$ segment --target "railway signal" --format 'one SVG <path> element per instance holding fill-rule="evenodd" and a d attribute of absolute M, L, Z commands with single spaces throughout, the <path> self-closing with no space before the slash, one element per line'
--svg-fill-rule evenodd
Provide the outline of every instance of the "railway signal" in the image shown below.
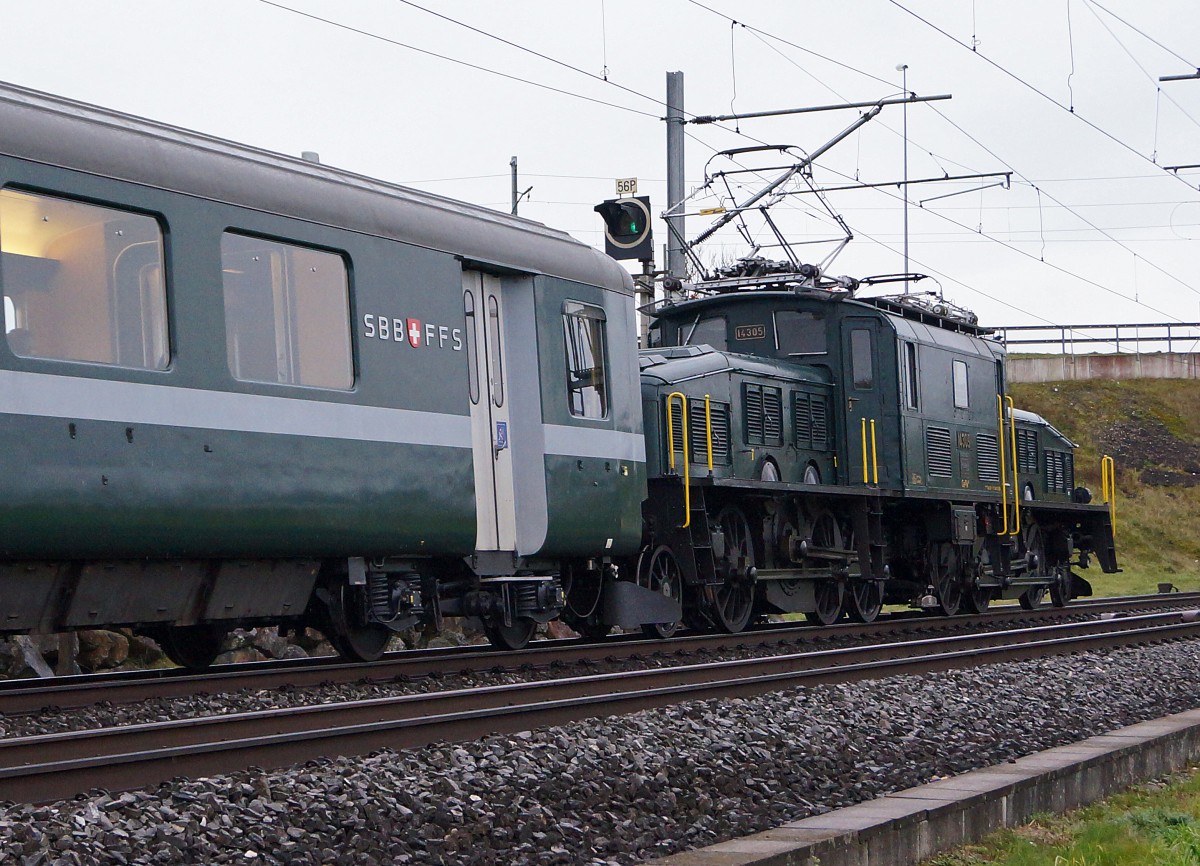
<path fill-rule="evenodd" d="M 595 206 L 594 211 L 600 214 L 605 223 L 605 252 L 614 259 L 635 259 L 646 261 L 653 258 L 650 203 L 648 195 L 627 198 L 609 199 Z"/>

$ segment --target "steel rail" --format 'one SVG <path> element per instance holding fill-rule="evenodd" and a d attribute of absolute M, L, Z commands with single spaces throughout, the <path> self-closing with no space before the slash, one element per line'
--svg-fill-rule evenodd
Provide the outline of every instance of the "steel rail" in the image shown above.
<path fill-rule="evenodd" d="M 96 786 L 111 790 L 144 786 L 182 775 L 205 775 L 253 767 L 277 767 L 325 756 L 362 754 L 383 747 L 400 748 L 420 746 L 436 740 L 462 740 L 708 698 L 751 696 L 796 685 L 854 681 L 900 674 L 936 671 L 1095 649 L 1200 637 L 1200 615 L 1190 611 L 1061 624 L 1017 630 L 674 667 L 356 701 L 0 740 L 0 799 L 39 802 L 67 797 Z"/>
<path fill-rule="evenodd" d="M 786 623 L 735 634 L 688 634 L 664 640 L 622 640 L 619 636 L 590 644 L 573 640 L 546 640 L 516 652 L 501 652 L 484 647 L 461 647 L 403 651 L 371 663 L 350 663 L 335 657 L 222 665 L 203 673 L 174 669 L 82 675 L 45 680 L 19 680 L 0 684 L 0 714 L 29 714 L 50 708 L 65 709 L 89 706 L 101 701 L 122 704 L 162 697 L 228 693 L 244 689 L 297 688 L 360 682 L 383 682 L 440 675 L 572 665 L 590 660 L 605 661 L 777 645 L 792 642 L 814 643 L 834 639 L 959 630 L 1000 624 L 1129 611 L 1161 606 L 1200 606 L 1200 593 L 1177 593 L 1142 596 L 1079 600 L 1064 608 L 1047 607 L 1034 610 L 995 608 L 984 614 L 924 617 L 901 612 L 867 625 L 846 623 L 827 627 Z"/>

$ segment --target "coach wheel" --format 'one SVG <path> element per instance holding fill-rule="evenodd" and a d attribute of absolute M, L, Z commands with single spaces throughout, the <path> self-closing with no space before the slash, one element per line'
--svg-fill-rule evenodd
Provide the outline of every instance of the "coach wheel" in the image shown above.
<path fill-rule="evenodd" d="M 736 633 L 745 629 L 752 617 L 754 598 L 754 584 L 751 576 L 755 561 L 750 527 L 743 513 L 733 506 L 722 509 L 714 521 L 724 534 L 725 559 L 723 563 L 718 563 L 718 568 L 724 567 L 725 572 L 724 583 L 709 589 L 709 606 L 713 620 L 717 627 L 729 633 Z"/>
<path fill-rule="evenodd" d="M 339 655 L 349 660 L 372 662 L 381 658 L 392 635 L 391 631 L 381 624 L 366 622 L 365 588 L 342 583 L 329 588 L 325 610 L 329 628 L 321 629 Z"/>
<path fill-rule="evenodd" d="M 669 546 L 661 545 L 652 551 L 647 548 L 640 556 L 638 566 L 638 583 L 654 592 L 659 593 L 673 600 L 682 607 L 683 577 L 677 559 Z M 665 623 L 651 623 L 642 625 L 643 632 L 649 637 L 665 639 L 674 635 L 680 626 L 679 620 Z"/>
<path fill-rule="evenodd" d="M 221 645 L 226 633 L 206 625 L 193 626 L 170 626 L 153 636 L 158 640 L 165 655 L 174 663 L 182 667 L 195 670 L 201 670 L 210 667 L 221 651 Z"/>
<path fill-rule="evenodd" d="M 510 626 L 498 625 L 485 625 L 485 632 L 490 643 L 498 649 L 513 651 L 524 649 L 532 638 L 538 624 L 532 620 L 524 618 L 516 618 Z"/>
<path fill-rule="evenodd" d="M 776 482 L 780 481 L 780 473 L 776 462 L 771 458 L 766 458 L 763 462 L 760 471 L 760 480 L 768 482 Z"/>
<path fill-rule="evenodd" d="M 931 545 L 930 558 L 930 576 L 940 611 L 947 616 L 957 615 L 962 605 L 963 594 L 960 556 L 955 545 L 947 543 Z"/>
<path fill-rule="evenodd" d="M 808 484 L 821 484 L 821 479 L 820 472 L 817 466 L 810 463 L 805 468 L 803 475 L 803 483 Z"/>

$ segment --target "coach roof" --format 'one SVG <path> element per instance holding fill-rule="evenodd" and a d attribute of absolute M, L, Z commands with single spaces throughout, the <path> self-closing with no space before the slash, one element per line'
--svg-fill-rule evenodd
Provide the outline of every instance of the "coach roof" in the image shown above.
<path fill-rule="evenodd" d="M 624 269 L 601 253 L 561 232 L 533 221 L 318 164 L 0 82 L 0 153 L 35 161 L 447 251 L 471 261 L 517 271 L 544 274 L 633 293 L 632 280 Z"/>

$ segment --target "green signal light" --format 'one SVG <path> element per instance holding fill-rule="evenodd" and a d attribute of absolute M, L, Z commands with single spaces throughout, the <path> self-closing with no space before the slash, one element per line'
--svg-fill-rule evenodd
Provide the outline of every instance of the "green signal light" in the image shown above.
<path fill-rule="evenodd" d="M 638 232 L 638 227 L 636 221 L 631 221 L 630 226 L 630 231 L 634 233 Z"/>

